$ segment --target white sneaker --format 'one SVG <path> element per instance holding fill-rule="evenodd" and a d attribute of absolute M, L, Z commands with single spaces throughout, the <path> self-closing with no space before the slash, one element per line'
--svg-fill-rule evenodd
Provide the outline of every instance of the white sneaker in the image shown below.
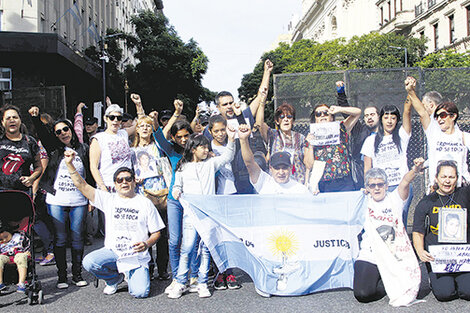
<path fill-rule="evenodd" d="M 194 293 L 198 292 L 198 278 L 196 277 L 191 277 L 189 281 L 189 291 L 190 293 Z"/>
<path fill-rule="evenodd" d="M 103 293 L 107 295 L 111 295 L 116 293 L 118 289 L 119 284 L 123 283 L 124 277 L 121 273 L 119 280 L 116 284 L 110 285 L 106 284 L 105 288 L 103 289 Z"/>
<path fill-rule="evenodd" d="M 175 282 L 175 286 L 171 290 L 168 295 L 168 298 L 177 299 L 181 297 L 188 289 L 186 286 L 186 285 Z"/>
<path fill-rule="evenodd" d="M 255 287 L 255 291 L 261 296 L 265 298 L 270 298 L 271 296 L 271 294 L 266 293 L 262 291 Z"/>
<path fill-rule="evenodd" d="M 197 287 L 197 291 L 200 298 L 204 298 L 211 297 L 211 294 L 206 283 L 202 283 L 204 284 L 198 284 Z"/>
<path fill-rule="evenodd" d="M 173 280 L 169 286 L 167 286 L 164 292 L 165 294 L 169 294 L 171 291 L 175 286 L 177 282 L 176 279 L 173 279 Z"/>

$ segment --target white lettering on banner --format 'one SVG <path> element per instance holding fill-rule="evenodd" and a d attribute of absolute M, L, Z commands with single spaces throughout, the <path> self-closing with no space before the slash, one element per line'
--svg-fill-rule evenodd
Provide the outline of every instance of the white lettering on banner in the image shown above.
<path fill-rule="evenodd" d="M 310 133 L 316 137 L 309 143 L 315 146 L 320 146 L 340 144 L 340 124 L 337 122 L 331 122 L 327 123 L 314 123 L 310 124 Z"/>
<path fill-rule="evenodd" d="M 470 245 L 430 245 L 428 248 L 430 253 L 433 255 L 434 259 L 431 263 L 432 271 L 435 273 L 445 273 L 466 272 L 470 272 Z"/>

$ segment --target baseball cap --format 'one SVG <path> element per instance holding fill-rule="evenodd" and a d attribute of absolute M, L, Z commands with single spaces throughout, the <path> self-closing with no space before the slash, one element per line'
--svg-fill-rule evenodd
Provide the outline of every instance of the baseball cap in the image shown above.
<path fill-rule="evenodd" d="M 273 154 L 270 159 L 270 166 L 275 167 L 281 165 L 291 166 L 292 165 L 290 159 L 292 158 L 291 157 L 290 153 L 286 152 L 277 152 Z"/>
<path fill-rule="evenodd" d="M 173 114 L 172 111 L 168 110 L 162 110 L 159 115 L 159 119 L 162 120 L 167 120 L 171 118 Z"/>
<path fill-rule="evenodd" d="M 92 125 L 98 122 L 98 119 L 95 117 L 88 117 L 89 118 L 86 118 L 84 123 L 86 124 L 84 125 Z"/>
<path fill-rule="evenodd" d="M 122 121 L 125 122 L 129 120 L 133 120 L 134 119 L 132 115 L 128 113 L 125 113 L 124 112 Z"/>

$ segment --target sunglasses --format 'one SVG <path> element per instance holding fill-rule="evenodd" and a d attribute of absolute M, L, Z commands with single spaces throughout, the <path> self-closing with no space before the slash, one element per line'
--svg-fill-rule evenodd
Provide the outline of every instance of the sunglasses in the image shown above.
<path fill-rule="evenodd" d="M 385 184 L 385 183 L 371 183 L 373 184 L 368 184 L 367 187 L 371 189 L 375 189 L 377 188 L 381 189 L 384 188 Z"/>
<path fill-rule="evenodd" d="M 451 113 L 450 113 L 443 111 L 445 112 L 441 112 L 441 113 L 435 115 L 435 119 L 439 118 L 444 119 L 448 117 L 448 116 L 451 117 L 455 114 Z"/>
<path fill-rule="evenodd" d="M 327 116 L 328 116 L 331 114 L 327 111 L 316 111 L 315 114 L 316 117 Z"/>
<path fill-rule="evenodd" d="M 293 117 L 294 116 L 290 114 L 288 115 L 282 114 L 278 117 L 281 119 L 283 119 L 287 117 L 288 119 L 292 119 Z"/>
<path fill-rule="evenodd" d="M 107 118 L 111 121 L 115 121 L 113 120 L 117 119 L 117 121 L 122 121 L 123 117 L 124 116 L 116 115 L 107 115 Z"/>
<path fill-rule="evenodd" d="M 129 183 L 133 181 L 133 180 L 132 176 L 127 176 L 123 177 L 120 177 L 116 179 L 116 181 L 119 185 L 120 184 L 124 182 L 124 180 Z"/>
<path fill-rule="evenodd" d="M 62 132 L 64 132 L 64 133 L 69 131 L 71 129 L 67 126 L 66 126 L 61 129 L 57 129 L 55 132 L 55 133 L 57 136 L 61 135 Z"/>

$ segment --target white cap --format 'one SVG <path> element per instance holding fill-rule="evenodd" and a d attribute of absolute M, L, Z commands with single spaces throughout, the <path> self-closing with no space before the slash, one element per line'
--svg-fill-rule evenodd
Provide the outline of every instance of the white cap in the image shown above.
<path fill-rule="evenodd" d="M 121 115 L 123 114 L 123 110 L 120 106 L 116 104 L 113 104 L 111 105 L 106 109 L 105 114 L 106 116 L 113 112 L 117 112 L 121 113 Z"/>

